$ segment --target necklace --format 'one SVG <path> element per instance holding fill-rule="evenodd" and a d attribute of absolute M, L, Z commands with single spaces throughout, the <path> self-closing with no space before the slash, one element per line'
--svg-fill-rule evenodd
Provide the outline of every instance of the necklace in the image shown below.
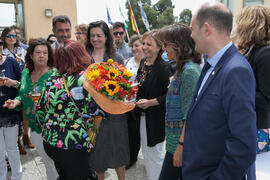
<path fill-rule="evenodd" d="M 147 77 L 150 73 L 152 68 L 152 65 L 147 68 L 146 67 L 147 60 L 146 59 L 141 70 L 141 74 L 138 79 L 139 81 L 139 86 L 142 86 L 143 82 L 145 81 Z"/>

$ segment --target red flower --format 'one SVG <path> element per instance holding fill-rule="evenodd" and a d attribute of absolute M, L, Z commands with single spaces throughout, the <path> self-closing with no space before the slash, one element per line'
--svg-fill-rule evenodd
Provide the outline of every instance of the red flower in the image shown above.
<path fill-rule="evenodd" d="M 97 91 L 99 91 L 103 88 L 103 84 L 105 81 L 105 79 L 101 79 L 99 76 L 97 79 L 92 81 L 91 83 Z"/>
<path fill-rule="evenodd" d="M 107 71 L 104 69 L 100 69 L 100 75 L 103 77 L 107 76 Z"/>

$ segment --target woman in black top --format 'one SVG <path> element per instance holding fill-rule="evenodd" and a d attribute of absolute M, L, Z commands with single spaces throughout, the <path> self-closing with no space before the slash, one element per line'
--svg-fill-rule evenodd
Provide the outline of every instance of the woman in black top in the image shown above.
<path fill-rule="evenodd" d="M 266 151 L 270 151 L 270 141 L 269 137 L 270 127 L 270 73 L 269 69 L 270 69 L 270 9 L 266 7 L 262 6 L 250 6 L 252 7 L 247 7 L 242 10 L 237 19 L 238 25 L 235 38 L 238 44 L 239 49 L 244 51 L 244 55 L 249 62 L 253 70 L 256 81 L 256 91 L 255 108 L 257 116 L 257 127 L 258 145 L 257 154 Z M 262 133 L 268 131 L 268 139 L 262 138 Z M 250 13 L 254 14 L 251 17 Z M 252 26 L 252 29 L 248 28 Z M 266 142 L 267 144 L 263 143 Z"/>
<path fill-rule="evenodd" d="M 256 81 L 256 90 L 255 105 L 255 109 L 257 116 L 257 140 L 258 142 L 257 153 L 261 153 L 270 151 L 270 85 L 270 43 L 270 9 L 266 7 L 262 6 L 248 6 L 241 11 L 237 18 L 237 24 L 238 24 L 234 38 L 240 50 L 244 52 L 243 55 L 247 58 L 253 70 Z M 255 174 L 255 167 L 253 166 L 248 172 L 248 180 L 256 179 Z"/>
<path fill-rule="evenodd" d="M 148 32 L 147 32 L 142 36 L 143 44 L 143 48 L 144 54 L 146 58 L 141 61 L 140 67 L 138 70 L 137 78 L 139 85 L 139 90 L 137 94 L 137 105 L 141 111 L 140 124 L 140 131 L 142 152 L 144 157 L 147 173 L 149 180 L 157 180 L 159 176 L 161 169 L 163 161 L 163 156 L 162 152 L 165 135 L 165 99 L 169 82 L 169 74 L 168 69 L 169 65 L 161 59 L 162 49 L 162 44 L 158 37 L 157 30 L 153 30 Z"/>

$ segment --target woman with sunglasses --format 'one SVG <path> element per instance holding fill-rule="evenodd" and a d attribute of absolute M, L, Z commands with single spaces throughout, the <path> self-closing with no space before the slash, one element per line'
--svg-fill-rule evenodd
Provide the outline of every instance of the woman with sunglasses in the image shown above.
<path fill-rule="evenodd" d="M 201 61 L 201 58 L 199 53 L 195 51 L 195 43 L 191 37 L 191 31 L 189 27 L 183 24 L 173 24 L 162 28 L 159 32 L 159 37 L 163 43 L 163 49 L 166 50 L 168 58 L 176 61 L 176 71 L 170 83 L 166 97 L 166 114 L 165 119 L 166 141 L 166 152 L 159 180 L 168 180 L 166 179 L 175 180 L 182 179 L 181 167 L 182 165 L 182 154 L 184 138 L 183 134 L 184 134 L 185 121 L 187 120 L 187 114 L 193 95 L 195 87 L 201 71 L 200 65 Z"/>
<path fill-rule="evenodd" d="M 26 54 L 26 50 L 21 47 L 15 31 L 14 27 L 6 27 L 3 31 L 1 37 L 4 43 L 3 55 L 4 54 L 10 56 L 16 59 L 20 66 L 21 70 L 23 70 L 25 65 L 24 58 Z"/>
<path fill-rule="evenodd" d="M 107 114 L 107 118 L 101 122 L 100 127 L 99 133 L 96 140 L 96 145 L 93 151 L 90 156 L 90 164 L 93 168 L 98 174 L 98 179 L 103 180 L 105 172 L 108 168 L 115 168 L 117 175 L 119 180 L 125 179 L 125 167 L 129 162 L 129 153 L 128 134 L 127 125 L 126 114 L 117 115 Z M 108 26 L 104 21 L 97 21 L 89 24 L 88 33 L 87 45 L 87 49 L 90 54 L 92 58 L 92 63 L 96 63 L 107 62 L 108 59 L 112 59 L 120 64 L 123 64 L 123 58 L 117 53 L 113 43 L 113 39 Z"/>
<path fill-rule="evenodd" d="M 14 57 L 12 58 L 16 59 L 20 67 L 21 71 L 24 69 L 25 65 L 25 61 L 24 59 L 26 54 L 26 50 L 20 46 L 20 44 L 16 34 L 15 27 L 13 26 L 9 27 L 6 27 L 3 31 L 1 37 L 4 43 L 4 47 L 3 54 L 5 54 L 7 56 Z M 28 122 L 25 116 L 23 110 L 22 112 L 22 117 L 21 117 L 23 120 L 22 126 L 19 127 L 20 131 L 19 136 L 21 136 L 21 129 L 23 129 L 23 138 L 22 138 L 24 145 L 27 145 L 29 149 L 30 148 L 34 148 L 34 146 L 30 140 L 28 133 L 29 131 L 29 127 Z M 18 138 L 18 144 L 20 152 L 20 154 L 25 154 L 27 153 L 23 146 L 21 145 L 20 138 Z"/>
<path fill-rule="evenodd" d="M 19 65 L 13 57 L 3 55 L 3 50 L 4 42 L 0 40 L 0 74 L 1 72 L 0 81 L 0 179 L 7 179 L 7 165 L 5 159 L 6 152 L 7 153 L 11 168 L 12 172 L 11 179 L 20 180 L 22 176 L 22 168 L 20 160 L 20 157 L 17 144 L 18 132 L 18 126 L 20 122 L 19 114 L 17 111 L 8 109 L 2 107 L 8 99 L 12 99 L 17 96 L 18 90 L 20 83 L 19 83 L 21 75 L 21 71 Z"/>

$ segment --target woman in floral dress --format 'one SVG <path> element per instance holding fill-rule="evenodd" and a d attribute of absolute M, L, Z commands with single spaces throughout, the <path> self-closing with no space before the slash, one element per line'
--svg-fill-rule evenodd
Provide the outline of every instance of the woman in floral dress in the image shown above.
<path fill-rule="evenodd" d="M 88 151 L 92 146 L 87 130 L 93 126 L 93 116 L 103 116 L 104 112 L 98 107 L 86 90 L 82 87 L 83 81 L 83 71 L 91 64 L 91 59 L 79 42 L 73 41 L 69 41 L 63 46 L 59 46 L 55 52 L 55 66 L 57 70 L 47 81 L 43 90 L 37 106 L 38 109 L 37 114 L 39 120 L 44 120 L 43 125 L 43 131 L 42 135 L 44 142 L 44 148 L 46 152 L 53 160 L 58 173 L 61 179 L 68 180 L 86 180 L 87 178 L 89 165 L 88 160 Z"/>

